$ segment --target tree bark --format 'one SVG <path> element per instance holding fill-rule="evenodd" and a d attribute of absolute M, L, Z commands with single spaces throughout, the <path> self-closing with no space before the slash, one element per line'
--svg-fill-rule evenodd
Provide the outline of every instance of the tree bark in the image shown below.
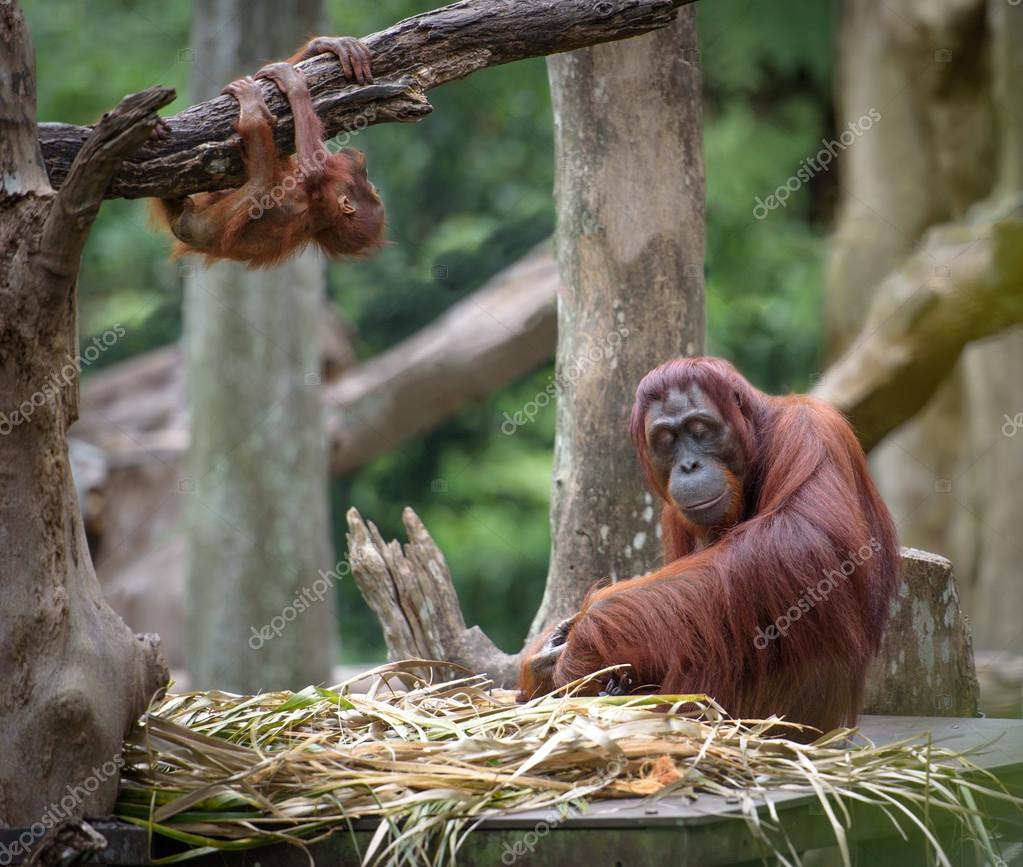
<path fill-rule="evenodd" d="M 966 347 L 957 363 L 964 341 L 990 335 L 1019 321 L 1019 208 L 1023 170 L 1023 117 L 1018 96 L 1023 80 L 1018 48 L 1023 26 L 1023 8 L 993 0 L 913 0 L 895 13 L 876 0 L 853 0 L 846 4 L 841 36 L 840 125 L 877 106 L 883 119 L 842 157 L 843 204 L 829 275 L 829 339 L 834 351 L 853 346 L 846 359 L 823 377 L 822 394 L 835 389 L 839 403 L 848 409 L 868 446 L 922 407 L 919 413 L 871 454 L 875 479 L 892 510 L 903 542 L 943 554 L 954 561 L 978 648 L 1023 650 L 1023 599 L 1018 584 L 1019 549 L 1015 534 L 1023 474 L 1023 454 L 1009 433 L 1023 400 L 1023 379 L 1005 375 L 1023 360 L 1023 335 L 1018 328 Z M 856 333 L 872 300 L 868 324 Z M 944 319 L 941 336 L 929 329 Z M 958 249 L 962 259 L 945 258 Z"/>
<path fill-rule="evenodd" d="M 548 61 L 555 117 L 557 228 L 556 247 L 564 289 L 558 298 L 557 417 L 551 511 L 552 559 L 545 593 L 531 633 L 577 611 L 588 587 L 597 578 L 625 579 L 649 570 L 659 560 L 659 511 L 645 485 L 628 436 L 628 415 L 635 387 L 645 373 L 670 357 L 701 354 L 704 340 L 703 271 L 704 235 L 704 184 L 701 129 L 701 96 L 694 9 L 683 9 L 672 27 L 626 42 L 554 57 Z"/>
<path fill-rule="evenodd" d="M 185 282 L 185 349 L 192 433 L 185 492 L 189 594 L 188 619 L 188 665 L 192 689 L 219 688 L 246 694 L 268 689 L 294 689 L 329 679 L 338 654 L 333 579 L 335 560 L 330 539 L 325 438 L 320 405 L 320 348 L 316 337 L 326 278 L 322 257 L 312 250 L 271 270 L 254 271 L 229 262 L 188 270 Z M 193 32 L 195 51 L 194 96 L 198 99 L 218 91 L 223 83 L 259 65 L 266 58 L 285 54 L 307 34 L 322 29 L 322 0 L 199 0 Z"/>
<path fill-rule="evenodd" d="M 861 335 L 845 355 L 827 370 L 813 392 L 846 413 L 866 451 L 918 413 L 947 379 L 967 344 L 1023 323 L 1023 219 L 1011 213 L 997 220 L 970 226 L 946 226 L 931 231 L 916 253 L 881 283 Z"/>
<path fill-rule="evenodd" d="M 403 547 L 396 541 L 385 543 L 376 527 L 364 521 L 354 507 L 347 514 L 350 567 L 362 594 L 381 622 L 390 661 L 406 659 L 441 660 L 459 665 L 475 673 L 485 673 L 499 686 L 510 688 L 516 684 L 518 656 L 504 653 L 491 642 L 478 626 L 467 628 L 445 558 L 415 512 L 409 508 L 404 509 L 403 519 L 409 542 Z"/>
<path fill-rule="evenodd" d="M 167 677 L 154 636 L 135 636 L 102 599 L 88 554 L 67 453 L 67 430 L 77 417 L 79 360 L 75 292 L 80 255 L 106 186 L 124 158 L 148 138 L 156 122 L 156 113 L 174 94 L 162 87 L 126 98 L 95 127 L 83 145 L 59 195 L 47 183 L 36 135 L 34 54 L 22 11 L 17 1 L 0 4 L 0 232 L 0 584 L 4 599 L 0 620 L 0 825 L 28 826 L 49 821 L 58 806 L 65 816 L 102 815 L 112 808 L 119 781 L 119 760 L 123 738 Z"/>
<path fill-rule="evenodd" d="M 411 17 L 365 39 L 373 53 L 375 83 L 361 88 L 347 83 L 336 60 L 324 55 L 299 64 L 309 81 L 311 95 L 329 136 L 375 123 L 418 121 L 432 110 L 424 91 L 487 67 L 629 37 L 670 25 L 679 7 L 694 0 L 558 0 L 465 0 Z M 234 129 L 238 103 L 222 95 L 169 118 L 170 135 L 142 150 L 136 159 L 126 163 L 106 193 L 109 197 L 173 197 L 238 186 L 244 175 Z M 43 124 L 40 129 L 46 163 L 53 183 L 59 187 L 89 128 L 65 124 Z M 293 125 L 285 99 L 271 83 L 261 85 L 269 107 L 278 120 L 274 139 L 283 153 L 293 153 Z"/>

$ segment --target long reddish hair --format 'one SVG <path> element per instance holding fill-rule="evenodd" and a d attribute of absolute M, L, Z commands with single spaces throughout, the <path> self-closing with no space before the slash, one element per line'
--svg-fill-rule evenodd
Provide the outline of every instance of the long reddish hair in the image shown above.
<path fill-rule="evenodd" d="M 898 550 L 893 522 L 870 476 L 863 451 L 846 420 L 829 405 L 808 396 L 771 397 L 751 386 L 728 362 L 713 358 L 688 358 L 668 362 L 648 374 L 638 386 L 630 431 L 651 489 L 665 502 L 662 519 L 665 565 L 651 574 L 592 590 L 570 631 L 566 649 L 554 669 L 557 686 L 612 664 L 630 663 L 641 682 L 655 685 L 661 692 L 704 692 L 716 697 L 734 715 L 761 717 L 776 713 L 823 728 L 854 721 L 860 709 L 867 663 L 879 645 L 898 576 Z M 698 386 L 729 422 L 746 458 L 741 519 L 709 543 L 696 538 L 670 498 L 651 461 L 643 426 L 649 407 L 671 389 Z M 778 639 L 761 639 L 786 618 L 790 627 Z"/>

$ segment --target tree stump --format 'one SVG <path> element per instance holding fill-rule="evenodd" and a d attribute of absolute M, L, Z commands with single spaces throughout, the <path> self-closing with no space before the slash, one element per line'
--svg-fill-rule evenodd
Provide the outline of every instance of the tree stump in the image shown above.
<path fill-rule="evenodd" d="M 349 562 L 360 591 L 381 622 L 390 660 L 421 659 L 451 662 L 478 673 L 486 673 L 498 686 L 513 687 L 517 673 L 517 656 L 502 653 L 477 626 L 467 628 L 445 558 L 416 513 L 409 507 L 403 511 L 403 520 L 409 541 L 404 547 L 397 541 L 385 543 L 375 525 L 365 522 L 353 507 L 347 514 L 348 526 Z M 454 669 L 450 677 L 463 676 Z"/>
<path fill-rule="evenodd" d="M 884 640 L 868 676 L 865 712 L 875 714 L 939 716 L 977 716 L 979 692 L 969 627 L 960 607 L 958 589 L 950 561 L 937 555 L 910 548 L 902 548 L 902 583 L 890 606 L 890 615 Z"/>

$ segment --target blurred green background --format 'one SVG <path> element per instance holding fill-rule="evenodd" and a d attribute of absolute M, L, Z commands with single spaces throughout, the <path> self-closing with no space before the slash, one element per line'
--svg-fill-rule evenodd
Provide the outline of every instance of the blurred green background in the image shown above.
<path fill-rule="evenodd" d="M 834 172 L 821 172 L 766 221 L 751 216 L 755 197 L 768 195 L 832 134 L 831 62 L 836 12 L 830 2 L 791 0 L 783 17 L 774 7 L 749 0 L 715 0 L 698 4 L 705 114 L 708 238 L 706 266 L 709 351 L 732 359 L 756 384 L 770 391 L 802 390 L 820 365 L 824 237 L 831 225 L 836 191 Z M 387 203 L 392 245 L 370 260 L 330 268 L 330 295 L 357 327 L 360 358 L 371 356 L 421 327 L 551 233 L 554 224 L 552 126 L 545 63 L 537 60 L 484 71 L 430 93 L 436 111 L 421 124 L 373 126 L 354 143 L 369 155 L 370 173 Z M 479 623 L 505 650 L 517 650 L 543 592 L 549 543 L 547 508 L 555 412 L 552 404 L 513 437 L 500 434 L 502 412 L 519 407 L 546 386 L 551 369 L 546 367 L 484 401 L 472 404 L 437 430 L 332 485 L 336 546 L 344 551 L 343 511 L 354 504 L 389 537 L 399 535 L 401 507 L 413 505 L 446 553 L 469 621 Z M 157 83 L 174 86 L 182 96 L 166 110 L 171 114 L 188 105 L 190 4 L 142 0 L 48 0 L 25 5 L 37 51 L 40 121 L 92 122 L 123 95 Z M 128 332 L 92 369 L 179 339 L 181 328 L 180 268 L 167 261 L 168 242 L 148 226 L 145 202 L 113 201 L 105 205 L 85 250 L 80 289 L 82 339 L 122 322 Z M 339 589 L 343 655 L 346 661 L 380 658 L 384 652 L 379 626 L 350 580 Z M 438 3 L 387 0 L 355 4 L 329 0 L 332 33 L 360 35 L 373 32 Z"/>

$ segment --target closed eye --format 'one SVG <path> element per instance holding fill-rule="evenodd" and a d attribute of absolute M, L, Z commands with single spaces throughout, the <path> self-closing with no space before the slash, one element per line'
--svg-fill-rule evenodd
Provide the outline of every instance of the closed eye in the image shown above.
<path fill-rule="evenodd" d="M 704 421 L 699 419 L 693 419 L 688 422 L 686 426 L 686 432 L 693 440 L 699 443 L 709 440 L 715 432 L 711 425 Z"/>
<path fill-rule="evenodd" d="M 659 450 L 666 449 L 673 445 L 676 438 L 675 433 L 672 429 L 665 427 L 661 427 L 654 431 L 651 437 L 651 443 L 652 447 Z"/>

